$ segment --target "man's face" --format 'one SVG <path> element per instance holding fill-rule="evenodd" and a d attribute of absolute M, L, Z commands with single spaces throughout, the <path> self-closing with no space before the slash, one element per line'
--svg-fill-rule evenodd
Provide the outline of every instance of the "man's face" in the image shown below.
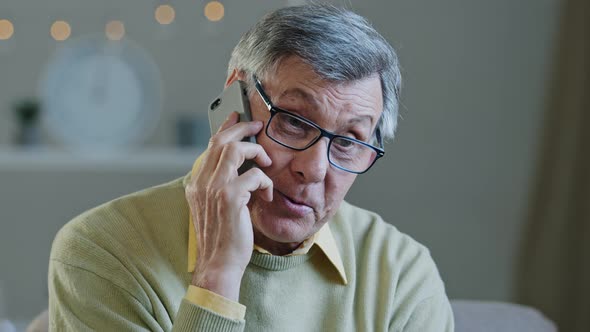
<path fill-rule="evenodd" d="M 306 150 L 296 151 L 282 146 L 270 139 L 262 130 L 257 137 L 257 141 L 269 155 L 273 165 L 262 169 L 274 183 L 273 202 L 267 202 L 254 193 L 249 204 L 254 230 L 256 243 L 270 250 L 274 245 L 291 244 L 295 246 L 314 234 L 333 216 L 357 176 L 331 166 L 327 156 L 328 141 L 325 137 Z M 380 81 L 377 75 L 362 80 L 339 84 L 330 83 L 323 80 L 307 65 L 295 56 L 282 61 L 275 75 L 261 82 L 265 91 L 276 106 L 309 119 L 328 131 L 368 142 L 382 112 L 383 107 Z M 270 117 L 270 113 L 258 94 L 254 93 L 250 98 L 253 119 L 267 123 Z"/>

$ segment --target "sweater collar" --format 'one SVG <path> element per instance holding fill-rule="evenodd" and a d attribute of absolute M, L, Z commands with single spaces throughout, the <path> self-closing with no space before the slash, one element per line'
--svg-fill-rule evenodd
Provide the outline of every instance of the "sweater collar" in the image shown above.
<path fill-rule="evenodd" d="M 342 283 L 346 285 L 347 283 L 347 279 L 342 260 L 335 240 L 329 226 L 329 221 L 311 238 L 305 241 L 292 255 L 302 255 L 307 254 L 311 247 L 314 245 L 318 246 L 340 275 Z M 195 270 L 197 249 L 195 229 L 193 225 L 192 215 L 189 212 L 188 243 L 188 272 L 192 272 Z M 200 165 L 204 155 L 204 153 L 197 158 L 190 173 L 185 176 L 183 183 L 184 187 L 186 187 L 187 183 Z M 268 253 L 267 251 L 255 245 L 255 250 L 262 253 Z"/>

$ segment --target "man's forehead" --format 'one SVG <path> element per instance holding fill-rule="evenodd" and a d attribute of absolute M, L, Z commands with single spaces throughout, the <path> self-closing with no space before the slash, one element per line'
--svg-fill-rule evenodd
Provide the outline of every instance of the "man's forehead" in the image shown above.
<path fill-rule="evenodd" d="M 306 102 L 309 103 L 316 103 L 315 99 L 308 93 L 302 89 L 298 87 L 290 87 L 292 88 L 288 88 L 281 93 L 278 97 L 278 99 L 287 98 L 294 98 L 301 99 Z"/>
<path fill-rule="evenodd" d="M 381 90 L 376 87 L 372 88 L 365 87 L 357 90 L 359 81 L 352 82 L 320 84 L 306 84 L 300 85 L 295 82 L 284 82 L 287 84 L 282 84 L 275 90 L 277 93 L 275 102 L 288 101 L 295 101 L 298 103 L 303 103 L 311 107 L 318 107 L 326 101 L 330 102 L 338 103 L 353 113 L 359 113 L 359 116 L 365 115 L 369 117 L 375 113 L 380 113 L 382 106 Z"/>
<path fill-rule="evenodd" d="M 311 116 L 313 110 L 323 109 L 327 111 L 334 110 L 339 111 L 338 118 L 344 122 L 363 122 L 368 120 L 371 124 L 375 123 L 381 115 L 383 108 L 381 81 L 378 72 L 360 79 L 345 81 L 336 81 L 327 79 L 319 75 L 308 63 L 295 55 L 282 59 L 272 71 L 267 72 L 263 81 L 263 86 L 272 101 L 278 106 L 282 106 L 292 111 L 299 111 L 304 116 Z"/>

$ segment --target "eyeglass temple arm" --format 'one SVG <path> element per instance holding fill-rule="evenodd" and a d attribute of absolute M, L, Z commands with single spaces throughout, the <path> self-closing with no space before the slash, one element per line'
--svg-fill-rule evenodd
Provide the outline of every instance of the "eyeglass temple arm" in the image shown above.
<path fill-rule="evenodd" d="M 272 108 L 272 104 L 270 100 L 266 94 L 264 92 L 260 82 L 255 74 L 252 75 L 256 89 L 258 93 L 269 110 Z"/>
<path fill-rule="evenodd" d="M 380 128 L 377 128 L 375 133 L 376 135 L 377 141 L 381 149 L 383 149 L 384 148 L 383 143 L 383 139 L 381 135 Z"/>

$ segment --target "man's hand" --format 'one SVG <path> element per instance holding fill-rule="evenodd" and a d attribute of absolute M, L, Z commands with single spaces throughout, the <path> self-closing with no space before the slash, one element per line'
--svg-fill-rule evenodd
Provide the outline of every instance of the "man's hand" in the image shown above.
<path fill-rule="evenodd" d="M 261 145 L 240 141 L 245 137 L 256 135 L 263 127 L 263 123 L 259 121 L 237 123 L 239 116 L 234 111 L 211 139 L 200 167 L 192 177 L 185 192 L 196 230 L 197 248 L 197 259 L 192 284 L 211 291 L 234 301 L 238 301 L 241 281 L 245 269 L 250 260 L 253 248 L 253 228 L 247 205 L 253 192 L 259 190 L 261 199 L 272 201 L 273 183 L 259 168 L 253 168 L 238 176 L 238 169 L 245 160 L 253 160 L 262 167 L 270 166 L 271 161 Z"/>

